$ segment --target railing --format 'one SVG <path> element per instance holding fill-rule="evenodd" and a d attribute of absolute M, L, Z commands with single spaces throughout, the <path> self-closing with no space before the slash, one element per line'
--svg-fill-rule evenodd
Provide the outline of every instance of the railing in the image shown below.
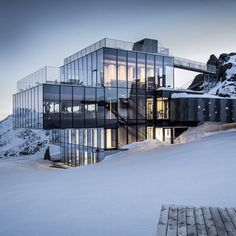
<path fill-rule="evenodd" d="M 103 47 L 107 47 L 119 49 L 128 50 L 132 50 L 133 48 L 134 43 L 132 42 L 120 40 L 113 39 L 107 38 L 105 38 L 83 49 L 68 57 L 64 59 L 64 64 L 66 64 L 77 59 L 82 57 L 86 55 Z M 159 43 L 158 45 L 158 54 L 167 55 L 169 55 L 169 49 L 162 46 L 161 47 Z"/>
<path fill-rule="evenodd" d="M 70 56 L 64 59 L 64 64 L 66 64 L 72 61 L 82 57 L 86 55 L 103 47 L 119 48 L 121 49 L 128 50 L 132 50 L 133 44 L 132 42 L 128 42 L 120 40 L 117 40 L 106 38 L 103 39 L 85 48 Z"/>
<path fill-rule="evenodd" d="M 195 61 L 187 59 L 176 57 L 174 57 L 174 65 L 177 67 L 184 68 L 195 71 L 200 72 L 206 72 L 214 74 L 216 73 L 216 67 L 214 65 L 210 65 L 208 64 Z"/>
<path fill-rule="evenodd" d="M 17 92 L 19 92 L 36 86 L 40 84 L 47 83 L 54 83 L 59 81 L 59 68 L 57 67 L 47 66 L 40 69 L 21 79 L 17 81 Z"/>

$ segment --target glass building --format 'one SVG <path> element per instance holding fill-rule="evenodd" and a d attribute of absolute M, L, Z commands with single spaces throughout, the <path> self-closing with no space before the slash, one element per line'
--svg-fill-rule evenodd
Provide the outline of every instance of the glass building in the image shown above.
<path fill-rule="evenodd" d="M 169 56 L 168 49 L 161 47 L 156 40 L 146 39 L 133 43 L 109 39 L 104 39 L 65 59 L 59 70 L 50 71 L 48 67 L 32 74 L 18 82 L 18 93 L 13 96 L 14 127 L 20 127 L 52 130 L 52 134 L 56 134 L 61 148 L 61 160 L 68 165 L 76 166 L 94 163 L 126 144 L 147 139 L 157 138 L 161 140 L 172 140 L 177 132 L 173 132 L 176 127 L 181 131 L 188 126 L 182 121 L 178 123 L 174 119 L 180 117 L 170 111 L 171 107 L 185 106 L 181 102 L 173 103 L 170 94 L 165 91 L 174 89 L 174 58 Z M 194 124 L 199 120 L 194 120 Z"/>

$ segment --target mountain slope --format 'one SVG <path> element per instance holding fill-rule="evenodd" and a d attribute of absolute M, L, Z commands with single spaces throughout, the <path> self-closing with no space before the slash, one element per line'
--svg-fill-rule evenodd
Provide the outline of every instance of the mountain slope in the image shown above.
<path fill-rule="evenodd" d="M 43 130 L 21 129 L 14 129 L 13 126 L 13 117 L 9 115 L 6 119 L 0 122 L 0 158 L 7 157 L 13 157 L 18 156 L 35 154 L 47 145 L 49 137 L 45 131 Z"/>
<path fill-rule="evenodd" d="M 208 60 L 208 64 L 215 65 L 217 70 L 216 72 L 216 76 L 210 76 L 210 78 L 204 82 L 205 75 L 203 74 L 198 74 L 194 79 L 192 83 L 189 87 L 189 89 L 196 90 L 203 90 L 205 85 L 205 87 L 209 87 L 211 89 L 207 92 L 212 95 L 217 95 L 223 97 L 236 97 L 236 53 L 231 53 L 227 54 L 223 53 L 219 57 L 218 59 L 215 55 L 211 55 L 210 59 Z M 215 81 L 214 83 L 211 81 Z"/>

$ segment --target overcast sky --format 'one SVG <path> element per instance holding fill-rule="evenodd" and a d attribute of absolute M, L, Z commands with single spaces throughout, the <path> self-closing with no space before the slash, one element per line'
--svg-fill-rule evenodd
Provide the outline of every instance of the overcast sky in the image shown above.
<path fill-rule="evenodd" d="M 0 93 L 0 119 L 12 112 L 12 95 L 16 90 L 16 81 L 34 71 L 46 65 L 60 66 L 63 62 L 63 58 L 105 37 L 113 38 L 130 41 L 137 41 L 146 37 L 157 39 L 166 47 L 170 48 L 171 54 L 177 56 L 205 62 L 213 52 L 217 56 L 224 52 L 236 51 L 236 0 L 226 0 L 222 1 L 214 0 L 195 1 L 187 0 L 173 1 L 145 0 L 102 0 L 96 1 L 64 0 L 0 0 Z M 177 73 L 176 85 L 179 86 L 192 79 L 192 73 Z"/>

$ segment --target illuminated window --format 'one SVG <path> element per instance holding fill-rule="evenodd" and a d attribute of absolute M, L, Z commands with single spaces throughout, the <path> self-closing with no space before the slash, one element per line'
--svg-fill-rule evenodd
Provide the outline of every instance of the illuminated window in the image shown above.
<path fill-rule="evenodd" d="M 157 101 L 157 119 L 169 119 L 169 103 L 168 98 L 158 98 Z"/>
<path fill-rule="evenodd" d="M 118 87 L 127 87 L 126 72 L 126 52 L 124 51 L 120 51 L 119 49 L 118 54 Z"/>
<path fill-rule="evenodd" d="M 112 49 L 107 49 L 105 50 L 104 67 L 104 86 L 115 86 L 116 88 L 116 50 Z"/>
<path fill-rule="evenodd" d="M 148 140 L 153 139 L 153 127 L 147 127 L 147 139 L 150 139 Z"/>
<path fill-rule="evenodd" d="M 147 99 L 147 119 L 151 120 L 152 118 L 153 120 L 153 99 L 149 98 L 151 99 Z"/>

